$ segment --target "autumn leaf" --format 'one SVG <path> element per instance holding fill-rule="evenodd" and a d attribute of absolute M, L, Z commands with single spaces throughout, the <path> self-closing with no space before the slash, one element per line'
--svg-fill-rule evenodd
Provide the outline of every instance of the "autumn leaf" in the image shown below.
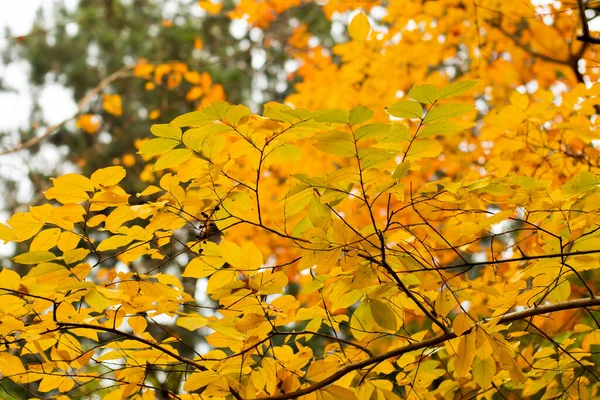
<path fill-rule="evenodd" d="M 105 111 L 109 114 L 119 117 L 123 114 L 121 97 L 117 94 L 105 94 L 103 97 L 103 107 Z"/>
<path fill-rule="evenodd" d="M 100 126 L 99 118 L 91 114 L 83 114 L 77 119 L 76 126 L 84 131 L 89 134 L 92 134 L 97 132 Z"/>
<path fill-rule="evenodd" d="M 350 36 L 353 40 L 362 41 L 366 40 L 367 37 L 371 30 L 371 26 L 367 17 L 363 12 L 358 12 L 352 19 L 349 25 L 348 30 Z"/>

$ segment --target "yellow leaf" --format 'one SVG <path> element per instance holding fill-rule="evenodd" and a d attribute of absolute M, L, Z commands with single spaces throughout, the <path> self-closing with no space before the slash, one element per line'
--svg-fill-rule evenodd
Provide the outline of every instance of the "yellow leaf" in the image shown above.
<path fill-rule="evenodd" d="M 15 290 L 19 290 L 21 279 L 18 273 L 12 270 L 4 268 L 0 272 L 0 288 Z"/>
<path fill-rule="evenodd" d="M 589 326 L 584 324 L 576 324 L 573 329 L 574 332 L 583 332 L 592 331 L 590 330 L 594 329 Z"/>
<path fill-rule="evenodd" d="M 76 127 L 85 131 L 86 133 L 91 134 L 97 132 L 100 126 L 100 118 L 91 114 L 83 114 L 78 118 L 76 123 Z"/>
<path fill-rule="evenodd" d="M 163 212 L 154 216 L 149 224 L 146 228 L 146 232 L 154 232 L 158 230 L 164 231 L 169 230 L 176 230 L 181 228 L 186 225 L 186 220 L 181 216 L 175 213 L 170 212 L 166 211 L 168 212 Z"/>
<path fill-rule="evenodd" d="M 209 345 L 219 348 L 238 348 L 243 342 L 243 335 L 240 335 L 240 337 L 234 337 L 226 333 L 221 332 L 217 331 L 209 335 L 206 339 Z M 211 325 L 210 327 L 214 329 Z"/>
<path fill-rule="evenodd" d="M 116 185 L 125 177 L 126 173 L 125 169 L 120 166 L 114 166 L 110 167 L 104 168 L 98 170 L 92 174 L 90 178 L 96 188 L 106 187 Z"/>
<path fill-rule="evenodd" d="M 241 248 L 242 254 L 243 254 L 241 268 L 246 271 L 250 271 L 255 270 L 263 266 L 263 256 L 257 246 L 253 242 L 249 241 L 243 244 Z"/>
<path fill-rule="evenodd" d="M 354 392 L 350 389 L 337 385 L 330 385 L 323 389 L 323 391 L 329 393 L 332 397 L 330 398 L 334 399 L 357 400 L 359 399 Z M 384 398 L 388 399 L 392 399 L 393 394 L 389 391 L 389 396 Z M 323 398 L 327 398 L 324 395 Z"/>
<path fill-rule="evenodd" d="M 86 303 L 95 311 L 101 313 L 107 308 L 113 305 L 115 303 L 94 289 L 89 292 L 84 298 Z"/>
<path fill-rule="evenodd" d="M 337 372 L 338 364 L 335 362 L 323 360 L 318 360 L 311 363 L 308 368 L 306 374 L 305 379 L 311 382 L 317 382 L 322 380 Z"/>
<path fill-rule="evenodd" d="M 125 246 L 132 242 L 133 238 L 129 236 L 123 235 L 114 235 L 104 240 L 97 246 L 96 250 L 99 251 L 113 250 L 120 247 Z"/>
<path fill-rule="evenodd" d="M 262 315 L 251 313 L 245 313 L 236 323 L 235 328 L 240 332 L 245 333 L 250 330 L 258 328 L 261 325 L 267 321 L 264 315 Z"/>
<path fill-rule="evenodd" d="M 114 232 L 124 224 L 124 223 L 136 218 L 136 214 L 132 210 L 131 206 L 119 206 L 112 211 L 105 220 L 105 225 L 106 230 Z"/>
<path fill-rule="evenodd" d="M 19 357 L 17 357 L 6 352 L 2 352 L 0 355 L 0 371 L 2 375 L 18 383 L 26 379 L 26 371 Z"/>
<path fill-rule="evenodd" d="M 155 120 L 159 118 L 161 114 L 161 112 L 159 109 L 155 109 L 149 113 L 148 118 L 150 120 Z"/>
<path fill-rule="evenodd" d="M 462 313 L 464 314 L 460 314 L 454 319 L 452 328 L 454 332 L 457 336 L 460 336 L 465 332 L 470 329 L 473 324 L 473 322 L 470 317 L 466 314 Z"/>
<path fill-rule="evenodd" d="M 224 261 L 218 257 L 218 259 L 213 258 L 211 259 L 203 255 L 202 255 L 191 260 L 186 267 L 182 275 L 183 277 L 198 278 L 202 278 L 207 277 L 211 275 L 217 271 L 224 263 Z"/>
<path fill-rule="evenodd" d="M 32 268 L 29 272 L 26 277 L 35 279 L 36 282 L 43 285 L 51 285 L 63 281 L 66 277 L 70 275 L 70 271 L 62 265 L 54 263 L 46 262 L 38 265 Z"/>
<path fill-rule="evenodd" d="M 593 189 L 598 187 L 600 180 L 597 175 L 591 172 L 583 171 L 585 172 L 581 172 L 568 181 L 562 188 L 562 192 L 568 195 L 577 195 Z"/>
<path fill-rule="evenodd" d="M 156 138 L 144 142 L 139 149 L 138 155 L 139 154 L 145 157 L 148 157 L 157 155 L 162 154 L 176 147 L 180 142 L 176 140 L 169 138 Z"/>
<path fill-rule="evenodd" d="M 548 293 L 548 300 L 554 303 L 562 302 L 568 300 L 571 293 L 571 285 L 569 281 L 565 279 L 555 287 Z"/>
<path fill-rule="evenodd" d="M 366 336 L 368 336 L 366 332 L 371 331 L 375 328 L 374 323 L 374 319 L 372 313 L 371 308 L 368 303 L 361 303 L 358 307 L 354 312 L 351 318 L 350 322 L 350 326 L 352 334 L 356 339 L 361 340 Z"/>
<path fill-rule="evenodd" d="M 137 315 L 139 316 L 135 316 L 129 317 L 127 321 L 129 326 L 133 329 L 134 334 L 140 335 L 144 332 L 147 326 L 147 321 L 145 317 L 141 316 Z"/>
<path fill-rule="evenodd" d="M 181 129 L 177 126 L 172 125 L 168 124 L 153 124 L 150 129 L 153 135 L 158 137 L 174 139 L 181 142 L 182 137 L 182 133 Z"/>
<path fill-rule="evenodd" d="M 23 264 L 38 264 L 53 260 L 57 258 L 55 254 L 47 251 L 33 251 L 31 252 L 23 253 L 13 258 L 12 261 L 16 263 Z"/>
<path fill-rule="evenodd" d="M 257 274 L 253 276 L 250 282 L 250 287 L 255 290 L 256 290 L 258 294 L 277 294 L 281 293 L 288 282 L 288 278 L 286 274 L 280 271 L 274 272 L 270 269 L 268 270 Z"/>
<path fill-rule="evenodd" d="M 192 392 L 202 388 L 207 385 L 222 377 L 218 374 L 210 371 L 202 371 L 198 372 L 195 372 L 188 376 L 184 384 L 183 389 L 188 392 Z"/>
<path fill-rule="evenodd" d="M 430 139 L 416 139 L 413 143 L 405 157 L 404 161 L 417 160 L 424 158 L 433 158 L 438 156 L 442 152 L 443 148 L 441 144 L 438 141 Z"/>
<path fill-rule="evenodd" d="M 62 379 L 63 377 L 59 375 L 46 375 L 41 381 L 39 387 L 38 386 L 38 391 L 43 392 L 48 392 L 53 390 L 57 388 L 62 383 Z"/>
<path fill-rule="evenodd" d="M 4 241 L 6 243 L 13 241 L 17 239 L 17 237 L 14 231 L 9 227 L 1 223 L 0 224 L 0 240 Z"/>
<path fill-rule="evenodd" d="M 64 253 L 64 252 L 75 249 L 79 243 L 80 239 L 80 236 L 72 232 L 68 231 L 63 231 L 60 235 L 60 237 L 57 244 L 59 249 Z"/>
<path fill-rule="evenodd" d="M 473 363 L 472 370 L 473 379 L 482 389 L 486 389 L 491 386 L 493 378 L 496 372 L 496 364 L 493 358 L 491 357 L 482 360 L 478 359 Z"/>
<path fill-rule="evenodd" d="M 389 305 L 381 301 L 375 299 L 369 300 L 369 304 L 374 320 L 378 325 L 387 330 L 394 331 L 394 333 L 397 329 L 397 321 L 396 316 L 394 312 Z"/>
<path fill-rule="evenodd" d="M 178 317 L 176 321 L 176 325 L 180 326 L 190 331 L 194 331 L 203 327 L 208 324 L 208 319 L 200 315 L 194 315 L 190 316 L 183 316 Z"/>
<path fill-rule="evenodd" d="M 30 247 L 30 251 L 45 251 L 49 250 L 55 246 L 58 242 L 60 236 L 61 230 L 58 228 L 50 228 L 52 229 L 47 229 L 41 232 L 35 237 L 31 243 Z"/>
<path fill-rule="evenodd" d="M 67 174 L 53 180 L 53 187 L 44 192 L 46 199 L 55 199 L 63 204 L 72 203 L 78 203 L 89 199 L 87 192 L 91 192 L 94 191 L 94 186 L 91 180 L 79 174 Z"/>
<path fill-rule="evenodd" d="M 243 256 L 241 248 L 237 244 L 226 240 L 224 240 L 220 243 L 219 248 L 221 256 L 227 263 L 236 268 L 241 269 Z"/>
<path fill-rule="evenodd" d="M 371 28 L 368 18 L 363 12 L 358 12 L 353 18 L 350 23 L 348 28 L 348 32 L 350 36 L 353 40 L 364 41 L 367 37 L 370 32 Z"/>
<path fill-rule="evenodd" d="M 174 167 L 184 162 L 188 159 L 193 155 L 193 151 L 189 149 L 174 149 L 165 153 L 158 159 L 154 165 L 154 170 L 159 171 L 165 169 Z"/>
<path fill-rule="evenodd" d="M 449 289 L 443 289 L 439 296 L 435 302 L 435 310 L 441 317 L 445 317 L 456 305 L 456 303 L 452 294 Z"/>
<path fill-rule="evenodd" d="M 331 223 L 331 212 L 328 206 L 319 202 L 316 198 L 313 198 L 308 208 L 308 214 L 311 221 L 314 225 L 323 229 L 327 229 Z"/>
<path fill-rule="evenodd" d="M 462 377 L 467 375 L 472 365 L 475 358 L 476 344 L 476 336 L 475 332 L 470 332 L 470 333 L 461 337 L 459 343 L 454 364 L 455 372 L 456 377 Z"/>
<path fill-rule="evenodd" d="M 220 12 L 222 7 L 222 3 L 219 1 L 202 0 L 198 2 L 199 6 L 211 15 L 215 15 L 219 13 Z"/>
<path fill-rule="evenodd" d="M 355 289 L 348 292 L 336 298 L 332 299 L 333 302 L 331 307 L 333 311 L 343 308 L 347 308 L 354 304 L 362 298 L 363 292 L 360 290 Z"/>
<path fill-rule="evenodd" d="M 122 102 L 121 97 L 117 94 L 109 95 L 111 94 L 105 94 L 103 97 L 103 107 L 106 112 L 112 115 L 117 116 L 121 116 L 123 112 L 122 107 Z"/>
<path fill-rule="evenodd" d="M 44 223 L 37 219 L 33 217 L 31 213 L 27 212 L 21 212 L 13 215 L 7 222 L 13 229 L 16 236 L 16 241 L 23 241 L 29 239 L 35 235 L 42 227 Z"/>

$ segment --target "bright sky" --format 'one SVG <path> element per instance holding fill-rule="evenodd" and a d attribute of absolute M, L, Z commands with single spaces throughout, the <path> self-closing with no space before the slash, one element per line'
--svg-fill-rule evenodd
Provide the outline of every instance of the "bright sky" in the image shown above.
<path fill-rule="evenodd" d="M 11 143 L 2 143 L 1 150 L 18 143 L 17 129 L 28 126 L 28 119 L 32 101 L 32 96 L 29 89 L 26 63 L 21 62 L 7 65 L 0 63 L 0 75 L 14 92 L 0 92 L 0 131 L 15 132 L 15 140 Z M 42 6 L 48 11 L 52 5 L 53 0 L 26 0 L 24 1 L 3 1 L 0 16 L 0 49 L 4 49 L 8 41 L 5 32 L 6 27 L 10 29 L 13 36 L 25 35 L 30 32 L 38 9 Z M 75 110 L 75 104 L 69 91 L 57 85 L 52 84 L 45 87 L 40 96 L 45 116 L 51 123 L 60 121 L 73 114 Z M 27 203 L 33 195 L 31 188 L 26 177 L 29 169 L 26 162 L 20 154 L 0 156 L 0 176 L 9 177 L 23 184 L 18 187 L 17 196 L 22 203 Z M 56 153 L 47 153 L 30 161 L 42 169 L 56 158 Z M 0 245 L 0 255 L 12 253 L 12 245 Z M 10 216 L 3 211 L 0 197 L 0 222 L 5 223 Z M 77 0 L 67 0 L 66 4 L 70 7 L 77 5 Z"/>
<path fill-rule="evenodd" d="M 16 89 L 18 93 L 0 93 L 0 130 L 13 130 L 27 123 L 31 102 L 31 96 L 28 90 L 26 63 L 14 63 L 9 65 L 0 64 L 0 74 L 7 82 L 10 87 Z M 25 35 L 30 32 L 37 11 L 41 5 L 49 12 L 54 0 L 27 0 L 22 2 L 12 1 L 3 2 L 0 17 L 0 48 L 4 48 L 8 41 L 4 34 L 5 28 L 9 28 L 14 36 Z M 75 105 L 69 92 L 57 85 L 48 85 L 41 94 L 44 113 L 50 123 L 58 122 L 73 114 Z M 65 2 L 69 6 L 75 6 L 78 0 L 69 0 Z"/>

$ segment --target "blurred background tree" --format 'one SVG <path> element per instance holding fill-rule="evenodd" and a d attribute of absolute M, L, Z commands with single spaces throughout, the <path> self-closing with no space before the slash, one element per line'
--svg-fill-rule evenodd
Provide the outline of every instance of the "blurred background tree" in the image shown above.
<path fill-rule="evenodd" d="M 56 152 L 60 161 L 53 165 L 29 165 L 29 192 L 38 194 L 48 187 L 48 178 L 70 169 L 80 169 L 84 174 L 106 165 L 122 164 L 137 174 L 135 141 L 146 136 L 152 123 L 171 120 L 175 116 L 218 100 L 248 104 L 257 110 L 262 103 L 269 101 L 283 101 L 294 87 L 288 76 L 293 70 L 293 62 L 285 48 L 299 21 L 308 21 L 312 33 L 331 45 L 330 22 L 316 4 L 306 4 L 286 11 L 267 27 L 255 28 L 243 19 L 232 19 L 219 8 L 202 9 L 196 1 L 96 0 L 81 0 L 73 9 L 60 2 L 54 3 L 51 17 L 39 11 L 30 34 L 15 37 L 7 30 L 8 45 L 2 52 L 4 64 L 26 61 L 33 98 L 28 129 L 17 132 L 0 132 L 1 152 L 10 152 L 29 140 L 46 133 L 49 125 L 44 119 L 38 94 L 48 83 L 58 83 L 71 93 L 75 102 L 85 99 L 75 118 L 62 124 L 51 132 L 48 139 L 17 153 L 18 157 L 30 161 L 44 146 L 46 151 Z M 1 184 L 5 192 L 4 207 L 8 214 L 23 203 L 13 195 L 24 182 L 19 178 L 4 176 Z M 12 83 L 3 78 L 1 87 L 9 91 Z M 221 5 L 230 11 L 235 6 L 232 0 Z M 134 65 L 145 62 L 149 65 L 134 70 Z"/>
<path fill-rule="evenodd" d="M 0 132 L 0 152 L 25 166 L 26 171 L 7 171 L 0 176 L 0 189 L 4 194 L 2 204 L 6 217 L 43 200 L 42 192 L 51 186 L 50 178 L 75 170 L 87 175 L 99 168 L 111 165 L 123 165 L 132 176 L 141 176 L 139 181 L 131 180 L 126 190 L 132 193 L 143 190 L 155 177 L 150 164 L 140 163 L 137 147 L 148 137 L 151 124 L 171 121 L 176 116 L 207 105 L 216 100 L 247 104 L 258 111 L 264 102 L 284 100 L 293 90 L 295 64 L 287 42 L 302 20 L 322 42 L 332 45 L 330 23 L 318 5 L 309 3 L 284 11 L 267 25 L 255 27 L 244 18 L 232 18 L 219 7 L 212 9 L 196 1 L 102 0 L 82 0 L 73 8 L 55 1 L 50 14 L 39 9 L 31 33 L 16 37 L 7 29 L 7 45 L 2 54 L 4 64 L 19 63 L 26 65 L 32 100 L 27 128 Z M 55 124 L 49 122 L 43 112 L 45 99 L 39 95 L 48 84 L 57 84 L 70 93 L 78 109 L 72 117 Z M 172 325 L 171 330 L 191 345 L 186 354 L 193 358 L 193 348 L 205 342 L 192 332 Z M 23 267 L 8 261 L 12 253 L 25 249 L 22 243 L 12 250 L 5 247 L 3 264 L 19 271 Z M 188 293 L 195 293 L 198 279 L 182 279 Z M 171 374 L 164 387 L 174 390 L 179 384 L 178 374 Z M 161 261 L 145 260 L 140 272 L 154 268 Z M 1 89 L 12 90 L 11 81 L 0 78 Z M 234 1 L 226 1 L 222 6 L 224 10 L 234 10 Z M 19 387 L 11 387 L 13 394 L 25 396 Z M 207 298 L 198 301 L 206 306 Z M 159 336 L 166 332 L 153 332 Z"/>

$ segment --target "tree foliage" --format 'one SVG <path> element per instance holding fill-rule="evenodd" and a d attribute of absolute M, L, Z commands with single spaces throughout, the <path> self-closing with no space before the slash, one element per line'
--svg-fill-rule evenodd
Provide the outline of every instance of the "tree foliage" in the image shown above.
<path fill-rule="evenodd" d="M 24 247 L 0 273 L 0 371 L 10 396 L 70 398 L 96 395 L 106 399 L 309 399 L 596 398 L 599 394 L 600 297 L 596 297 L 600 264 L 600 173 L 597 125 L 600 84 L 590 85 L 597 71 L 581 62 L 594 48 L 584 41 L 565 42 L 566 31 L 577 37 L 578 10 L 549 7 L 553 20 L 497 4 L 447 2 L 447 8 L 427 3 L 389 3 L 380 26 L 373 19 L 375 3 L 368 3 L 348 20 L 348 42 L 326 49 L 309 44 L 303 27 L 291 37 L 293 56 L 303 60 L 300 82 L 286 104 L 269 101 L 258 114 L 247 107 L 214 100 L 150 128 L 151 136 L 137 143 L 142 172 L 115 165 L 56 177 L 44 194 L 46 202 L 14 214 L 0 229 L 0 239 Z M 225 11 L 215 2 L 201 2 L 209 13 L 240 17 L 265 30 L 300 2 L 240 2 Z M 140 62 L 130 67 L 135 76 L 152 83 L 161 71 L 187 80 L 188 66 Z M 102 98 L 104 110 L 118 119 L 128 99 L 107 91 Z M 357 5 L 329 2 L 319 11 L 328 17 Z M 93 119 L 78 118 L 82 130 L 92 130 Z M 542 34 L 551 53 L 537 47 Z"/>

